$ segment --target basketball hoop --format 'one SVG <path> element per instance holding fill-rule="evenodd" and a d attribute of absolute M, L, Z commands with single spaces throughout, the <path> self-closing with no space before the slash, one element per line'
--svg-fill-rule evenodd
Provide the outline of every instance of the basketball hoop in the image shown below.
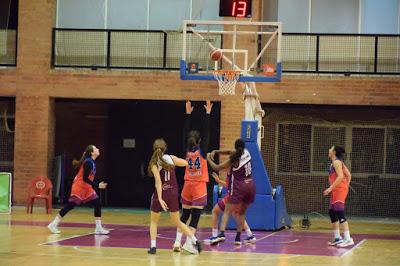
<path fill-rule="evenodd" d="M 219 88 L 219 95 L 235 95 L 235 90 L 236 84 L 240 76 L 241 71 L 235 70 L 214 70 L 213 73 L 215 78 L 218 82 Z"/>

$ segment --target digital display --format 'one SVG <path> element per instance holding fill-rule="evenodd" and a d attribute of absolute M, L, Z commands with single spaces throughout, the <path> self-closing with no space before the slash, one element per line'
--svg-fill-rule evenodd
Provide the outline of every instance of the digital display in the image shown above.
<path fill-rule="evenodd" d="M 220 3 L 219 16 L 224 17 L 241 17 L 246 18 L 251 17 L 252 1 L 253 0 L 220 0 Z"/>

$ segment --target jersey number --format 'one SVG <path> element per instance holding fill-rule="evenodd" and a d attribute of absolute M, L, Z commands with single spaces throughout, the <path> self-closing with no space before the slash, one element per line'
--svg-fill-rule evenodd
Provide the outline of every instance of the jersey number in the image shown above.
<path fill-rule="evenodd" d="M 194 169 L 198 170 L 202 168 L 201 167 L 200 157 L 199 158 L 198 156 L 193 164 L 193 160 L 190 158 L 188 161 L 188 165 L 190 170 Z"/>
<path fill-rule="evenodd" d="M 250 163 L 246 163 L 244 167 L 245 167 L 245 173 L 246 177 L 251 175 L 252 171 L 252 168 Z"/>
<path fill-rule="evenodd" d="M 170 179 L 170 172 L 169 171 L 165 171 L 164 178 L 165 182 L 168 182 Z"/>

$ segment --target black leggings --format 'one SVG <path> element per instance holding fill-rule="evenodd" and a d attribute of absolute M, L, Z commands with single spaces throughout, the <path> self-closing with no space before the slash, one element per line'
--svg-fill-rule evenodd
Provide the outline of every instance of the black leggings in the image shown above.
<path fill-rule="evenodd" d="M 96 198 L 84 204 L 85 205 L 92 207 L 94 207 L 94 216 L 97 217 L 101 217 L 101 202 L 99 198 Z M 78 206 L 80 206 L 73 202 L 68 202 L 68 204 L 61 209 L 59 213 L 60 216 L 63 217 L 71 210 Z"/>

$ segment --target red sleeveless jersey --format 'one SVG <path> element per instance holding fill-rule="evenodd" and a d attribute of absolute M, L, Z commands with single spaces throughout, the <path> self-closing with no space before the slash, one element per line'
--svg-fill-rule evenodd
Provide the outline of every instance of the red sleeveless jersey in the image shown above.
<path fill-rule="evenodd" d="M 198 150 L 191 152 L 187 152 L 186 159 L 188 163 L 188 165 L 185 170 L 185 175 L 184 179 L 186 180 L 198 182 L 208 182 L 209 180 L 208 171 L 207 160 L 202 157 L 201 154 L 200 149 L 196 149 Z"/>
<path fill-rule="evenodd" d="M 348 181 L 348 177 L 345 175 L 344 170 L 346 166 L 345 165 L 342 161 L 341 164 L 342 162 L 343 178 L 341 181 L 334 190 L 339 190 L 343 189 L 347 190 L 349 187 Z M 329 184 L 332 185 L 335 181 L 337 178 L 337 174 L 334 167 L 331 164 L 329 171 Z"/>
<path fill-rule="evenodd" d="M 97 198 L 97 194 L 91 185 L 87 183 L 83 180 L 84 168 L 84 163 L 86 163 L 86 159 L 85 161 L 81 166 L 78 172 L 73 181 L 72 187 L 71 189 L 70 200 L 68 201 L 73 201 L 77 203 L 78 204 L 84 203 L 93 199 Z M 88 177 L 90 181 L 93 181 L 95 176 L 96 170 L 93 160 L 91 160 L 93 167 Z"/>

